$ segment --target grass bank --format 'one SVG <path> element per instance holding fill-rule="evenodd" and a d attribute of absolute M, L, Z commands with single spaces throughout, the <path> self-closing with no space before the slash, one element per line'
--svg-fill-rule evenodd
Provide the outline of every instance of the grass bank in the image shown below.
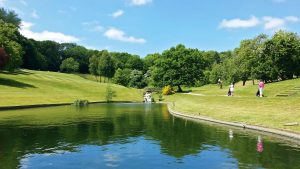
<path fill-rule="evenodd" d="M 291 126 L 285 126 L 286 123 L 292 123 L 297 122 L 300 124 L 300 97 L 299 93 L 289 97 L 276 97 L 277 93 L 292 87 L 296 85 L 300 85 L 300 79 L 279 82 L 266 85 L 265 93 L 267 97 L 261 98 L 255 96 L 258 87 L 249 82 L 245 87 L 238 83 L 235 88 L 235 96 L 231 97 L 226 96 L 228 88 L 219 89 L 219 87 L 215 85 L 211 85 L 195 88 L 190 88 L 193 94 L 197 94 L 198 95 L 182 94 L 176 94 L 164 97 L 165 101 L 174 102 L 174 110 L 190 114 L 204 116 L 226 121 L 243 123 L 260 126 L 287 130 L 292 131 L 300 132 L 300 125 Z"/>
<path fill-rule="evenodd" d="M 7 106 L 33 105 L 36 104 L 50 104 L 65 103 L 72 102 L 77 99 L 85 99 L 91 101 L 106 101 L 105 96 L 107 85 L 106 83 L 101 83 L 86 79 L 78 75 L 53 72 L 38 71 L 26 70 L 22 70 L 15 73 L 0 72 L 0 107 Z M 113 84 L 111 84 L 112 89 L 116 92 L 116 97 L 113 98 L 113 101 L 142 101 L 142 91 Z"/>

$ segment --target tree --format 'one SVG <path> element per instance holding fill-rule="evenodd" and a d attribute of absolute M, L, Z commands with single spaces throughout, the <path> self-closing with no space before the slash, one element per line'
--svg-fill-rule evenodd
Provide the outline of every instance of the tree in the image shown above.
<path fill-rule="evenodd" d="M 272 48 L 272 51 L 267 51 L 271 53 L 269 53 L 272 57 L 272 59 L 277 67 L 279 72 L 279 77 L 284 80 L 293 78 L 293 75 L 297 74 L 299 71 L 299 67 L 300 47 L 300 42 L 298 37 L 296 33 L 281 31 L 277 31 L 267 44 L 269 46 L 268 47 Z"/>
<path fill-rule="evenodd" d="M 18 16 L 14 11 L 10 11 L 3 9 L 5 8 L 0 8 L 0 20 L 4 21 L 6 23 L 10 23 L 14 25 L 15 27 L 20 28 L 21 20 Z"/>
<path fill-rule="evenodd" d="M 71 57 L 79 63 L 79 72 L 82 73 L 88 73 L 89 69 L 89 55 L 88 51 L 85 47 L 76 45 L 77 44 L 67 43 L 61 45 L 62 53 L 61 51 L 62 57 L 63 58 L 67 58 Z"/>
<path fill-rule="evenodd" d="M 2 22 L 4 21 L 0 20 L 0 47 L 4 49 L 6 53 L 9 57 L 9 59 L 4 69 L 11 71 L 12 71 L 17 68 L 22 64 L 22 53 L 23 55 L 22 47 L 19 43 L 20 34 L 17 28 L 13 24 Z"/>
<path fill-rule="evenodd" d="M 102 51 L 102 54 L 98 63 L 98 69 L 97 67 L 98 74 L 106 77 L 109 79 L 113 77 L 115 72 L 114 63 L 111 56 L 110 55 L 108 51 Z"/>
<path fill-rule="evenodd" d="M 186 85 L 190 86 L 194 85 L 197 80 L 200 80 L 203 75 L 203 70 L 205 69 L 204 62 L 202 57 L 201 52 L 196 49 L 189 49 L 185 48 L 185 46 L 180 44 L 175 47 L 173 47 L 168 50 L 164 51 L 159 59 L 155 63 L 155 67 L 153 68 L 152 75 L 155 85 L 161 87 L 169 85 L 178 87 L 178 92 L 182 92 L 181 85 Z"/>
<path fill-rule="evenodd" d="M 147 86 L 145 85 L 147 85 L 145 80 L 144 77 L 143 72 L 139 70 L 132 70 L 130 74 L 130 78 L 129 85 L 130 87 L 139 88 L 143 88 Z"/>
<path fill-rule="evenodd" d="M 4 49 L 5 48 L 0 48 L 0 70 L 3 69 L 9 60 L 9 56 Z"/>
<path fill-rule="evenodd" d="M 116 71 L 113 79 L 114 83 L 125 86 L 129 86 L 131 71 L 133 70 L 127 69 L 123 69 L 123 70 L 119 68 Z"/>
<path fill-rule="evenodd" d="M 78 72 L 79 68 L 79 63 L 72 58 L 68 58 L 64 60 L 63 60 L 61 65 L 60 66 L 60 70 L 63 72 L 71 73 Z"/>
<path fill-rule="evenodd" d="M 140 58 L 140 57 L 136 55 L 131 55 L 133 56 L 129 57 L 125 65 L 126 68 L 133 70 L 143 70 L 144 66 L 143 60 L 141 59 Z"/>
<path fill-rule="evenodd" d="M 98 73 L 98 67 L 99 59 L 97 55 L 93 55 L 90 59 L 89 57 L 89 72 L 93 75 L 94 75 L 97 81 L 98 81 L 97 77 L 101 74 Z M 100 81 L 101 83 L 101 79 L 100 77 Z"/>
<path fill-rule="evenodd" d="M 60 66 L 62 62 L 62 54 L 60 44 L 56 42 L 47 40 L 48 41 L 34 41 L 35 45 L 40 53 L 44 56 L 46 57 L 47 61 L 47 66 L 48 64 L 47 70 L 52 71 L 58 71 L 60 70 Z"/>
<path fill-rule="evenodd" d="M 22 68 L 30 69 L 35 70 L 47 70 L 48 65 L 46 57 L 40 53 L 34 43 L 35 41 L 32 39 L 28 39 L 24 37 L 22 39 L 23 52 L 24 50 L 23 59 L 23 63 Z"/>

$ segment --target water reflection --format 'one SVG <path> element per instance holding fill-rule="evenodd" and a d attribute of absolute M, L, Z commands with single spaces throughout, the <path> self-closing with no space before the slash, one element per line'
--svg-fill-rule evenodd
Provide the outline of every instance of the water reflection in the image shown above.
<path fill-rule="evenodd" d="M 100 104 L 81 109 L 67 106 L 48 108 L 0 112 L 0 168 L 118 168 L 243 168 L 297 168 L 300 164 L 300 157 L 299 148 L 294 148 L 286 144 L 282 144 L 272 137 L 264 136 L 250 135 L 241 131 L 179 119 L 168 114 L 166 105 L 146 104 Z"/>

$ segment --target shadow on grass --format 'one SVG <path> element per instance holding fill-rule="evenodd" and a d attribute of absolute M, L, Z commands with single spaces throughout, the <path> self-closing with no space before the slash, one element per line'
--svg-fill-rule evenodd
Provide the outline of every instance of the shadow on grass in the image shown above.
<path fill-rule="evenodd" d="M 23 88 L 36 88 L 35 86 L 25 83 L 10 79 L 0 78 L 0 85 L 12 87 Z"/>
<path fill-rule="evenodd" d="M 33 73 L 22 70 L 17 70 L 12 72 L 6 71 L 0 71 L 0 73 L 4 74 L 13 75 L 20 75 L 18 74 L 28 75 L 33 74 Z"/>

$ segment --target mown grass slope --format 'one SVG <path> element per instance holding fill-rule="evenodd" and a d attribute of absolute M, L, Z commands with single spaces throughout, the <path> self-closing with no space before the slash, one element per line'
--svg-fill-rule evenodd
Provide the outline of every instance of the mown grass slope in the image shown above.
<path fill-rule="evenodd" d="M 106 101 L 105 97 L 107 85 L 106 83 L 101 83 L 94 81 L 86 79 L 78 75 L 53 72 L 38 71 L 28 70 L 22 70 L 15 73 L 0 72 L 0 106 L 10 106 L 25 105 L 42 104 L 61 103 L 65 103 L 72 102 L 77 99 L 86 99 L 90 101 Z M 142 94 L 140 90 L 125 87 L 113 84 L 111 84 L 112 89 L 116 92 L 116 97 L 113 97 L 113 101 L 142 101 Z"/>
<path fill-rule="evenodd" d="M 245 86 L 240 83 L 235 84 L 235 94 L 232 98 L 227 96 L 228 87 L 224 86 L 222 90 L 216 85 L 209 85 L 201 87 L 189 88 L 192 94 L 182 94 L 178 93 L 170 96 L 164 96 L 164 101 L 171 102 L 175 105 L 174 109 L 185 113 L 210 117 L 221 120 L 244 123 L 249 124 L 273 128 L 284 129 L 292 131 L 300 132 L 300 97 L 300 93 L 287 97 L 276 97 L 277 94 L 283 91 L 300 85 L 300 79 L 296 79 L 292 80 L 288 80 L 280 82 L 266 84 L 265 91 L 266 97 L 259 98 L 255 96 L 258 87 L 251 82 L 247 82 Z M 286 126 L 287 123 L 298 123 L 299 125 L 290 126 Z M 190 95 L 195 94 L 197 95 Z"/>

